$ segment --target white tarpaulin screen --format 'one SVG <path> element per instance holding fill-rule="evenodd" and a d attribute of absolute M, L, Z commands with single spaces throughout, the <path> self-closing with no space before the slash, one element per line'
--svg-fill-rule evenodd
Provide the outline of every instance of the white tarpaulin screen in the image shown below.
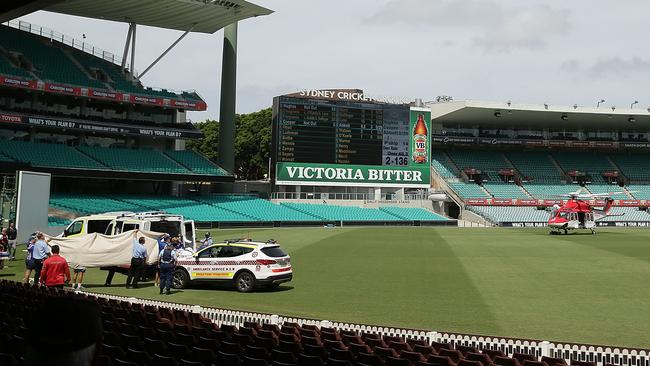
<path fill-rule="evenodd" d="M 129 231 L 116 235 L 110 236 L 96 233 L 80 236 L 65 238 L 51 237 L 50 245 L 59 245 L 60 249 L 60 255 L 66 259 L 71 268 L 78 264 L 87 267 L 91 267 L 129 265 L 131 262 L 134 240 L 140 237 L 145 237 L 145 247 L 147 251 L 147 264 L 152 264 L 156 263 L 159 251 L 157 239 L 163 234 L 155 232 L 138 230 L 140 231 Z"/>

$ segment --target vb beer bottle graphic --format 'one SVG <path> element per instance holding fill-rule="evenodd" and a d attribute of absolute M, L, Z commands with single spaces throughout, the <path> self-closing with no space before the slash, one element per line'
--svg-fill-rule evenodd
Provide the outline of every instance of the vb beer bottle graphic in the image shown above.
<path fill-rule="evenodd" d="M 413 145 L 412 162 L 419 164 L 426 164 L 428 161 L 428 154 L 427 137 L 428 133 L 426 125 L 424 121 L 424 116 L 421 114 L 419 114 L 413 131 L 412 140 Z"/>

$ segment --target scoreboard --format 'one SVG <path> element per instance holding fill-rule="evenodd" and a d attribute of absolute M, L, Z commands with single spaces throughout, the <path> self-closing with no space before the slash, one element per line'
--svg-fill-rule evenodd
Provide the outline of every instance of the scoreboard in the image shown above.
<path fill-rule="evenodd" d="M 280 97 L 277 102 L 276 135 L 276 161 L 333 164 L 408 166 L 410 137 L 409 128 L 409 105 L 398 105 L 362 102 L 310 99 L 290 97 Z"/>
<path fill-rule="evenodd" d="M 430 186 L 430 109 L 412 107 L 407 104 L 396 104 L 382 103 L 365 98 L 360 90 L 337 89 L 333 90 L 311 90 L 275 97 L 273 103 L 273 136 L 271 160 L 271 175 L 276 185 L 308 185 L 386 187 L 407 187 L 424 188 Z"/>

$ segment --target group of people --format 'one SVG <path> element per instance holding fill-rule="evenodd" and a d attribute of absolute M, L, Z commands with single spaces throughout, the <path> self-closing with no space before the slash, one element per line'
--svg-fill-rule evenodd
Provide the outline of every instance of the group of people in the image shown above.
<path fill-rule="evenodd" d="M 41 231 L 32 234 L 27 244 L 25 262 L 26 271 L 22 282 L 29 283 L 33 273 L 33 284 L 51 287 L 62 287 L 72 281 L 72 288 L 79 291 L 84 289 L 82 283 L 86 267 L 77 264 L 73 268 L 73 274 L 72 278 L 67 260 L 60 255 L 60 249 L 58 245 L 49 246 L 49 241 Z M 183 242 L 178 238 L 173 238 L 168 234 L 163 234 L 158 240 L 158 269 L 156 273 L 155 283 L 159 288 L 160 294 L 170 294 L 173 286 L 173 275 L 179 250 L 184 249 Z M 138 288 L 138 282 L 144 275 L 148 254 L 145 246 L 146 240 L 144 236 L 140 236 L 133 244 L 131 261 L 126 283 L 126 288 Z M 14 242 L 17 234 L 15 227 L 12 222 L 9 228 L 1 231 L 5 237 L 5 232 L 13 234 Z M 213 244 L 209 231 L 201 242 L 201 247 Z M 114 272 L 109 272 L 106 284 L 110 284 Z M 135 229 L 137 236 L 139 230 Z M 15 247 L 13 256 L 15 257 Z"/>
<path fill-rule="evenodd" d="M 23 282 L 29 282 L 32 272 L 34 272 L 33 282 L 35 285 L 59 288 L 62 288 L 71 281 L 70 269 L 67 260 L 60 255 L 60 249 L 58 245 L 49 245 L 50 239 L 46 239 L 42 232 L 38 232 L 31 236 L 27 245 L 27 251 L 25 261 L 26 269 Z M 75 275 L 73 281 L 73 288 L 77 289 L 81 289 L 81 283 L 85 269 L 84 267 L 82 272 L 75 267 Z"/>
<path fill-rule="evenodd" d="M 15 258 L 17 243 L 17 235 L 18 233 L 14 222 L 10 222 L 8 228 L 2 228 L 0 235 L 0 252 L 7 252 L 9 260 L 14 260 Z"/>
<path fill-rule="evenodd" d="M 158 240 L 158 247 L 159 251 L 158 258 L 158 270 L 156 273 L 155 283 L 159 288 L 159 294 L 171 294 L 171 289 L 173 286 L 173 273 L 177 258 L 177 251 L 184 249 L 183 242 L 178 238 L 173 238 L 168 234 L 163 234 Z M 126 288 L 138 288 L 139 279 L 142 278 L 146 267 L 147 251 L 144 245 L 146 241 L 145 237 L 141 236 L 136 242 L 134 239 L 131 263 L 126 283 Z M 208 232 L 205 240 L 210 237 Z"/>

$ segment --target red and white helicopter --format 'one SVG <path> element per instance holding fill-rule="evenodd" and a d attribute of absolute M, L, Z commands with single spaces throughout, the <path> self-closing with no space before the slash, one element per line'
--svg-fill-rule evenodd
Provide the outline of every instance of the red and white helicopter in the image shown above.
<path fill-rule="evenodd" d="M 548 233 L 552 235 L 562 233 L 567 234 L 569 230 L 582 229 L 590 229 L 592 234 L 595 234 L 596 222 L 606 217 L 621 216 L 624 214 L 614 214 L 610 213 L 611 208 L 614 200 L 610 197 L 616 194 L 625 193 L 621 192 L 598 193 L 594 194 L 577 191 L 567 194 L 558 196 L 564 198 L 569 198 L 566 203 L 561 206 L 557 204 L 549 209 L 551 215 L 548 221 L 548 227 L 552 230 Z M 593 206 L 586 200 L 604 199 L 605 203 L 601 210 Z"/>

